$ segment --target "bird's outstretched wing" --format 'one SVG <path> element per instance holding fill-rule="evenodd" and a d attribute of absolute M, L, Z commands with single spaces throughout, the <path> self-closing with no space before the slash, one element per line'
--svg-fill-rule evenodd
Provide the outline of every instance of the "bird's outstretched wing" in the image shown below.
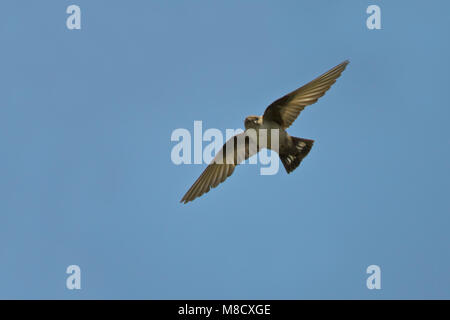
<path fill-rule="evenodd" d="M 258 152 L 257 142 L 254 141 L 251 136 L 244 132 L 229 139 L 204 171 L 183 197 L 180 202 L 187 203 L 202 195 L 226 180 L 233 172 L 236 166 L 246 159 L 252 156 Z"/>
<path fill-rule="evenodd" d="M 277 100 L 267 107 L 262 118 L 265 120 L 271 120 L 281 125 L 285 130 L 293 123 L 305 106 L 311 105 L 324 95 L 328 89 L 332 86 L 344 70 L 349 62 L 350 61 L 345 61 L 330 70 L 312 81 Z"/>

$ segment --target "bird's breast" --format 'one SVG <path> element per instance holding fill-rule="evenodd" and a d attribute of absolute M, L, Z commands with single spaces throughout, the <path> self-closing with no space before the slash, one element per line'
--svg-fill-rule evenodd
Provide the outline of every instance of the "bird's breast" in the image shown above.
<path fill-rule="evenodd" d="M 278 136 L 278 147 L 282 146 L 286 141 L 288 139 L 288 135 L 285 130 L 281 128 L 281 127 L 278 123 L 271 121 L 264 121 L 256 130 L 258 137 L 258 145 L 259 149 L 263 148 L 274 149 L 275 145 L 273 140 Z M 277 132 L 272 132 L 273 128 L 277 130 Z M 264 129 L 264 132 L 259 130 Z"/>

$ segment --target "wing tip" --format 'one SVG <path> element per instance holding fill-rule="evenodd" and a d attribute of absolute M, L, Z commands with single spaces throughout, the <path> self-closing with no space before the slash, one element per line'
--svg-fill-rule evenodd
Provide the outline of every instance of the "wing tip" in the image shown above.
<path fill-rule="evenodd" d="M 180 201 L 181 204 L 187 204 L 189 202 L 193 201 L 195 198 L 188 199 L 188 198 L 183 197 Z"/>

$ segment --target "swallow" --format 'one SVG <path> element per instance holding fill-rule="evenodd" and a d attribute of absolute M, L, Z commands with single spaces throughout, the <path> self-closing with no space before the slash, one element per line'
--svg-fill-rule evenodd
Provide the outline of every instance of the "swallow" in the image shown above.
<path fill-rule="evenodd" d="M 345 69 L 350 61 L 346 60 L 310 82 L 278 99 L 268 106 L 262 116 L 247 116 L 244 122 L 245 131 L 233 137 L 227 141 L 211 162 L 179 202 L 187 203 L 204 194 L 226 180 L 234 171 L 235 167 L 243 161 L 254 155 L 264 148 L 268 148 L 277 152 L 288 174 L 294 171 L 308 154 L 312 148 L 314 140 L 307 139 L 290 136 L 286 131 L 293 123 L 305 107 L 314 103 L 326 93 Z M 271 134 L 272 128 L 278 130 L 278 142 L 276 149 L 272 148 Z M 259 129 L 266 129 L 269 133 L 266 140 L 260 139 L 259 135 L 249 134 L 251 130 L 259 133 Z"/>

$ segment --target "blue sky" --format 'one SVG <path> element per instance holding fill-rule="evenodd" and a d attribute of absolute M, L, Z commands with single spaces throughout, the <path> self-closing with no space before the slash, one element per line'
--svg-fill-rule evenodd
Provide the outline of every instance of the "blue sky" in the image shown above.
<path fill-rule="evenodd" d="M 450 298 L 449 215 L 450 166 L 449 91 L 450 50 L 447 1 L 205 1 L 14 1 L 2 1 L 0 8 L 0 151 L 0 298 L 89 299 L 99 298 L 176 299 L 339 299 Z M 324 98 L 304 111 L 288 132 L 292 135 L 316 140 L 314 148 L 298 169 L 288 176 L 284 170 L 273 176 L 260 176 L 258 165 L 238 167 L 230 179 L 195 202 L 183 205 L 178 202 L 205 167 L 201 165 L 174 165 L 170 159 L 172 131 L 177 128 L 193 129 L 194 120 L 202 120 L 204 128 L 242 128 L 245 116 L 262 113 L 268 104 L 347 58 L 351 64 Z M 381 291 L 366 289 L 366 268 L 373 263 L 382 267 Z M 81 266 L 82 290 L 66 290 L 66 267 L 73 264 Z M 378 3 L 382 14 L 382 30 L 366 29 L 366 7 Z M 72 4 L 81 6 L 82 30 L 66 29 L 66 7 Z"/>

